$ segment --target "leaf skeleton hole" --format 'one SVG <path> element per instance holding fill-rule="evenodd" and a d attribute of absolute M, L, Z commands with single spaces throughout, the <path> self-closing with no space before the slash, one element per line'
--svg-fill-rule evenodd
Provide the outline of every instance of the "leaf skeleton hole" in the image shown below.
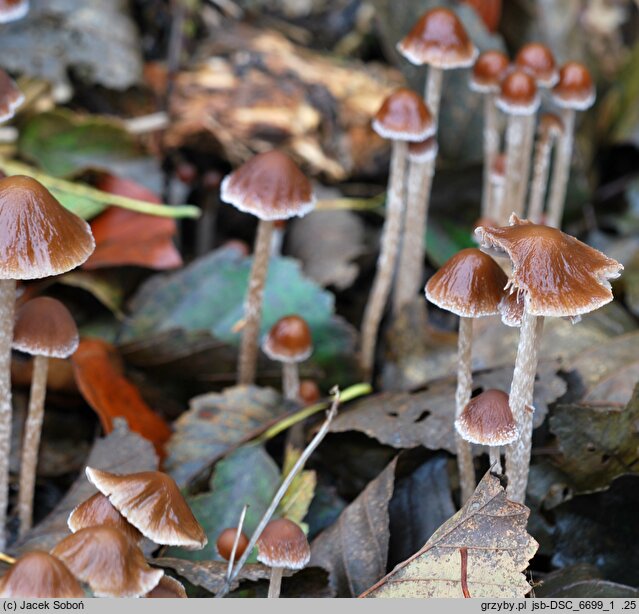
<path fill-rule="evenodd" d="M 468 589 L 467 577 L 468 563 L 468 551 L 467 547 L 460 547 L 461 565 L 461 586 L 464 598 L 472 598 Z"/>

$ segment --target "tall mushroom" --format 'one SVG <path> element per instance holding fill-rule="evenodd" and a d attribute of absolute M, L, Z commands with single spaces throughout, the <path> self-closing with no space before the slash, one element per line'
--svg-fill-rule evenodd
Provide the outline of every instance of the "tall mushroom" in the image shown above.
<path fill-rule="evenodd" d="M 509 66 L 509 59 L 502 51 L 490 50 L 481 53 L 475 63 L 469 82 L 469 88 L 483 96 L 483 144 L 484 148 L 483 185 L 481 207 L 481 215 L 491 217 L 490 204 L 492 200 L 490 175 L 494 158 L 499 154 L 500 140 L 500 135 L 497 109 L 495 105 L 495 98 L 500 89 L 500 84 Z"/>
<path fill-rule="evenodd" d="M 407 142 L 421 141 L 433 135 L 435 128 L 430 112 L 419 95 L 408 89 L 400 88 L 388 96 L 375 116 L 373 123 L 374 130 L 382 137 L 392 140 L 392 148 L 386 211 L 386 218 L 383 230 L 375 279 L 366 307 L 362 324 L 360 363 L 366 378 L 370 378 L 373 368 L 377 335 L 390 292 L 398 254 L 404 208 L 405 192 L 404 182 L 406 169 L 408 147 Z"/>
<path fill-rule="evenodd" d="M 508 284 L 511 292 L 516 292 L 523 303 L 519 343 L 510 392 L 510 403 L 521 437 L 506 450 L 506 470 L 508 478 L 508 495 L 511 500 L 524 503 L 531 452 L 533 391 L 538 359 L 538 348 L 545 316 L 576 317 L 595 310 L 611 301 L 613 297 L 609 280 L 618 277 L 623 268 L 620 263 L 557 229 L 531 223 L 512 215 L 510 226 L 498 228 L 478 227 L 476 232 L 483 247 L 504 252 L 512 262 L 512 271 Z"/>
<path fill-rule="evenodd" d="M 11 390 L 10 381 L 11 347 L 13 332 L 16 280 L 35 279 L 64 273 L 83 263 L 94 250 L 95 245 L 89 224 L 63 207 L 44 186 L 32 178 L 21 176 L 12 176 L 0 179 L 0 548 L 4 542 L 4 530 L 6 518 L 8 491 L 8 466 L 11 426 Z"/>
<path fill-rule="evenodd" d="M 445 8 L 435 8 L 424 13 L 410 31 L 397 45 L 398 51 L 410 62 L 415 65 L 427 64 L 429 68 L 424 97 L 437 126 L 438 120 L 444 70 L 471 67 L 477 57 L 478 51 L 468 36 L 460 20 L 454 12 Z"/>
<path fill-rule="evenodd" d="M 310 183 L 295 163 L 284 153 L 275 150 L 266 153 L 258 154 L 225 178 L 221 185 L 221 199 L 242 211 L 256 216 L 259 220 L 245 309 L 245 314 L 238 366 L 238 384 L 249 384 L 254 383 L 259 344 L 263 293 L 267 274 L 274 223 L 279 220 L 285 220 L 296 216 L 303 217 L 315 207 L 315 197 Z"/>
<path fill-rule="evenodd" d="M 14 328 L 13 348 L 34 357 L 29 404 L 23 439 L 20 472 L 20 481 L 18 503 L 18 514 L 20 523 L 19 534 L 24 535 L 31 527 L 38 455 L 44 412 L 49 358 L 67 358 L 75 352 L 79 343 L 79 337 L 76 325 L 70 313 L 62 303 L 50 297 L 39 297 L 27 302 L 17 311 Z"/>
<path fill-rule="evenodd" d="M 4 70 L 0 69 L 0 122 L 6 121 L 12 118 L 17 110 L 24 101 L 24 97 L 14 81 Z"/>
<path fill-rule="evenodd" d="M 0 24 L 8 23 L 14 21 L 24 18 L 28 14 L 29 8 L 29 0 L 0 0 Z"/>
<path fill-rule="evenodd" d="M 472 388 L 472 349 L 473 319 L 499 313 L 499 305 L 504 295 L 504 288 L 508 280 L 506 275 L 494 260 L 477 248 L 469 248 L 460 251 L 446 262 L 429 280 L 425 289 L 426 298 L 436 305 L 459 316 L 460 320 L 458 342 L 458 362 L 455 419 L 459 418 L 471 398 Z M 456 434 L 457 459 L 460 477 L 462 505 L 470 498 L 475 488 L 475 476 L 471 448 L 468 442 Z"/>
<path fill-rule="evenodd" d="M 578 62 L 568 62 L 561 67 L 559 75 L 559 81 L 552 92 L 553 101 L 561 110 L 561 118 L 564 130 L 558 146 L 548 205 L 548 215 L 547 224 L 556 227 L 560 227 L 565 203 L 573 148 L 576 112 L 586 110 L 594 104 L 596 94 L 590 73 L 584 65 Z"/>

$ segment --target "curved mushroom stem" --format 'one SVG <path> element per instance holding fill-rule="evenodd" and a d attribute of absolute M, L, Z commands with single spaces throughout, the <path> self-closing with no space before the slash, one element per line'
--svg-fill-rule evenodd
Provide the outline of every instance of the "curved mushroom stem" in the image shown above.
<path fill-rule="evenodd" d="M 425 91 L 424 98 L 430 112 L 436 125 L 438 124 L 438 120 L 442 88 L 443 74 L 443 70 L 435 67 L 429 66 L 428 74 L 425 86 Z"/>
<path fill-rule="evenodd" d="M 500 140 L 499 135 L 498 113 L 495 103 L 495 94 L 489 93 L 484 95 L 483 107 L 484 123 L 483 141 L 484 147 L 483 188 L 482 194 L 481 217 L 491 217 L 491 204 L 493 201 L 493 185 L 490 177 L 493 160 L 498 153 Z"/>
<path fill-rule="evenodd" d="M 271 240 L 274 225 L 273 221 L 259 220 L 254 250 L 253 261 L 245 306 L 245 319 L 239 354 L 238 369 L 238 384 L 254 384 L 259 345 L 259 335 L 261 320 L 263 293 L 268 269 Z"/>
<path fill-rule="evenodd" d="M 472 346 L 473 324 L 472 318 L 460 317 L 458 344 L 458 372 L 457 379 L 455 420 L 459 417 L 470 400 L 472 392 Z M 475 489 L 475 476 L 471 444 L 463 439 L 455 430 L 455 436 L 457 459 L 461 491 L 461 501 L 462 505 L 469 500 Z"/>
<path fill-rule="evenodd" d="M 500 446 L 489 446 L 489 461 L 491 469 L 491 472 L 500 475 L 502 474 L 501 458 L 500 453 Z"/>
<path fill-rule="evenodd" d="M 508 478 L 507 494 L 509 499 L 516 502 L 524 503 L 529 470 L 532 439 L 532 409 L 534 384 L 538 361 L 538 350 L 543 328 L 544 317 L 535 316 L 524 311 L 521 325 L 519 342 L 510 392 L 510 404 L 515 420 L 520 432 L 520 438 L 506 448 L 506 474 Z"/>
<path fill-rule="evenodd" d="M 20 471 L 18 510 L 19 520 L 19 533 L 21 537 L 32 527 L 33 501 L 34 496 L 38 455 L 44 412 L 47 384 L 48 360 L 47 356 L 35 356 L 33 364 L 33 370 L 28 411 L 23 441 Z"/>
<path fill-rule="evenodd" d="M 521 166 L 521 178 L 517 185 L 516 199 L 513 205 L 513 209 L 519 216 L 523 216 L 525 208 L 526 198 L 528 190 L 531 162 L 534 144 L 535 124 L 536 114 L 524 116 L 523 121 L 524 127 L 523 140 L 520 154 L 521 158 L 520 162 Z"/>
<path fill-rule="evenodd" d="M 547 187 L 550 162 L 550 156 L 554 140 L 549 131 L 544 131 L 540 136 L 536 148 L 530 197 L 528 207 L 527 217 L 529 221 L 538 224 L 542 223 L 544 199 Z"/>
<path fill-rule="evenodd" d="M 284 568 L 278 567 L 274 567 L 271 569 L 270 584 L 269 582 L 268 598 L 279 598 L 280 594 L 281 586 L 281 582 L 283 574 Z"/>
<path fill-rule="evenodd" d="M 556 153 L 548 206 L 547 225 L 559 228 L 561 224 L 567 191 L 573 149 L 575 117 L 576 113 L 574 109 L 564 109 L 561 115 L 563 126 L 563 134 L 560 138 Z"/>
<path fill-rule="evenodd" d="M 5 541 L 5 530 L 8 500 L 9 464 L 12 410 L 11 393 L 11 348 L 13 333 L 16 287 L 16 282 L 12 280 L 0 280 L 0 550 L 4 549 Z"/>
<path fill-rule="evenodd" d="M 399 313 L 402 307 L 409 303 L 419 294 L 423 282 L 424 270 L 425 238 L 432 181 L 435 165 L 435 158 L 422 163 L 414 161 L 409 162 L 407 187 L 406 210 L 404 218 L 404 229 L 397 272 L 393 308 L 394 315 Z"/>
<path fill-rule="evenodd" d="M 508 207 L 507 217 L 513 212 L 517 213 L 516 205 L 517 193 L 519 187 L 519 183 L 523 180 L 522 173 L 522 152 L 525 138 L 526 122 L 525 116 L 515 115 L 508 115 L 508 121 L 506 133 L 506 171 L 503 201 L 503 205 Z"/>
<path fill-rule="evenodd" d="M 374 363 L 376 342 L 379 327 L 389 295 L 396 263 L 402 223 L 402 217 L 404 202 L 404 179 L 407 155 L 407 143 L 402 141 L 393 141 L 391 165 L 387 203 L 387 217 L 384 225 L 375 279 L 366 307 L 362 323 L 360 363 L 364 376 L 368 381 L 371 377 Z"/>

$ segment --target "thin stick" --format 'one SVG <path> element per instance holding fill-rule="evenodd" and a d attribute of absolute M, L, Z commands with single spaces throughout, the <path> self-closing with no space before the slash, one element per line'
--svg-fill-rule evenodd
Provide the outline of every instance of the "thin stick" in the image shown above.
<path fill-rule="evenodd" d="M 15 558 L 8 555 L 2 552 L 0 552 L 0 561 L 11 565 L 15 564 L 16 560 Z"/>
<path fill-rule="evenodd" d="M 327 434 L 331 423 L 337 414 L 340 401 L 340 392 L 338 387 L 334 387 L 331 392 L 334 396 L 331 407 L 322 426 L 303 452 L 282 483 L 251 537 L 245 551 L 220 591 L 216 594 L 216 598 L 220 598 L 228 594 L 233 581 L 238 577 L 239 573 L 244 566 L 264 529 L 270 520 L 280 502 L 286 493 L 296 475 L 300 472 L 308 459 Z"/>
<path fill-rule="evenodd" d="M 227 581 L 231 576 L 233 566 L 235 559 L 237 549 L 242 532 L 243 525 L 248 507 L 249 506 L 245 504 L 242 510 L 238 524 L 236 534 L 233 545 L 230 558 L 229 557 L 227 572 Z"/>

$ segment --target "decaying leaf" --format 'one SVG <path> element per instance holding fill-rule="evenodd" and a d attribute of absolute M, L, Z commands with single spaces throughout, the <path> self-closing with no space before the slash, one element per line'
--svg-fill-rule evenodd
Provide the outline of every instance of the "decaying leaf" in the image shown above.
<path fill-rule="evenodd" d="M 595 566 L 588 564 L 576 564 L 547 574 L 533 592 L 536 598 L 613 598 L 618 597 L 639 598 L 639 589 L 608 581 L 602 578 L 601 573 Z"/>
<path fill-rule="evenodd" d="M 287 518 L 300 525 L 303 525 L 303 521 L 307 514 L 315 493 L 315 489 L 317 482 L 317 476 L 315 470 L 303 470 L 296 475 L 280 503 L 276 512 L 278 516 Z M 287 476 L 302 454 L 301 450 L 288 446 L 285 451 L 284 461 L 282 468 L 282 477 Z M 304 526 L 306 530 L 309 528 Z"/>
<path fill-rule="evenodd" d="M 431 598 L 436 597 L 522 598 L 532 589 L 523 573 L 539 545 L 525 530 L 530 511 L 525 506 L 507 500 L 505 491 L 496 477 L 487 473 L 477 487 L 476 491 L 462 509 L 439 528 L 422 549 L 365 592 L 362 597 L 386 598 L 391 597 Z"/>
<path fill-rule="evenodd" d="M 89 293 L 116 316 L 119 318 L 123 317 L 122 309 L 122 305 L 124 298 L 124 290 L 122 281 L 115 272 L 105 271 L 90 273 L 76 269 L 58 277 L 56 282 L 69 286 L 84 290 Z"/>
<path fill-rule="evenodd" d="M 389 525 L 388 504 L 393 492 L 396 463 L 396 458 L 364 490 L 340 515 L 336 523 L 320 534 L 312 543 L 311 565 L 317 565 L 329 571 L 329 580 L 337 595 L 343 597 L 355 596 L 385 573 L 387 560 L 389 536 Z"/>

